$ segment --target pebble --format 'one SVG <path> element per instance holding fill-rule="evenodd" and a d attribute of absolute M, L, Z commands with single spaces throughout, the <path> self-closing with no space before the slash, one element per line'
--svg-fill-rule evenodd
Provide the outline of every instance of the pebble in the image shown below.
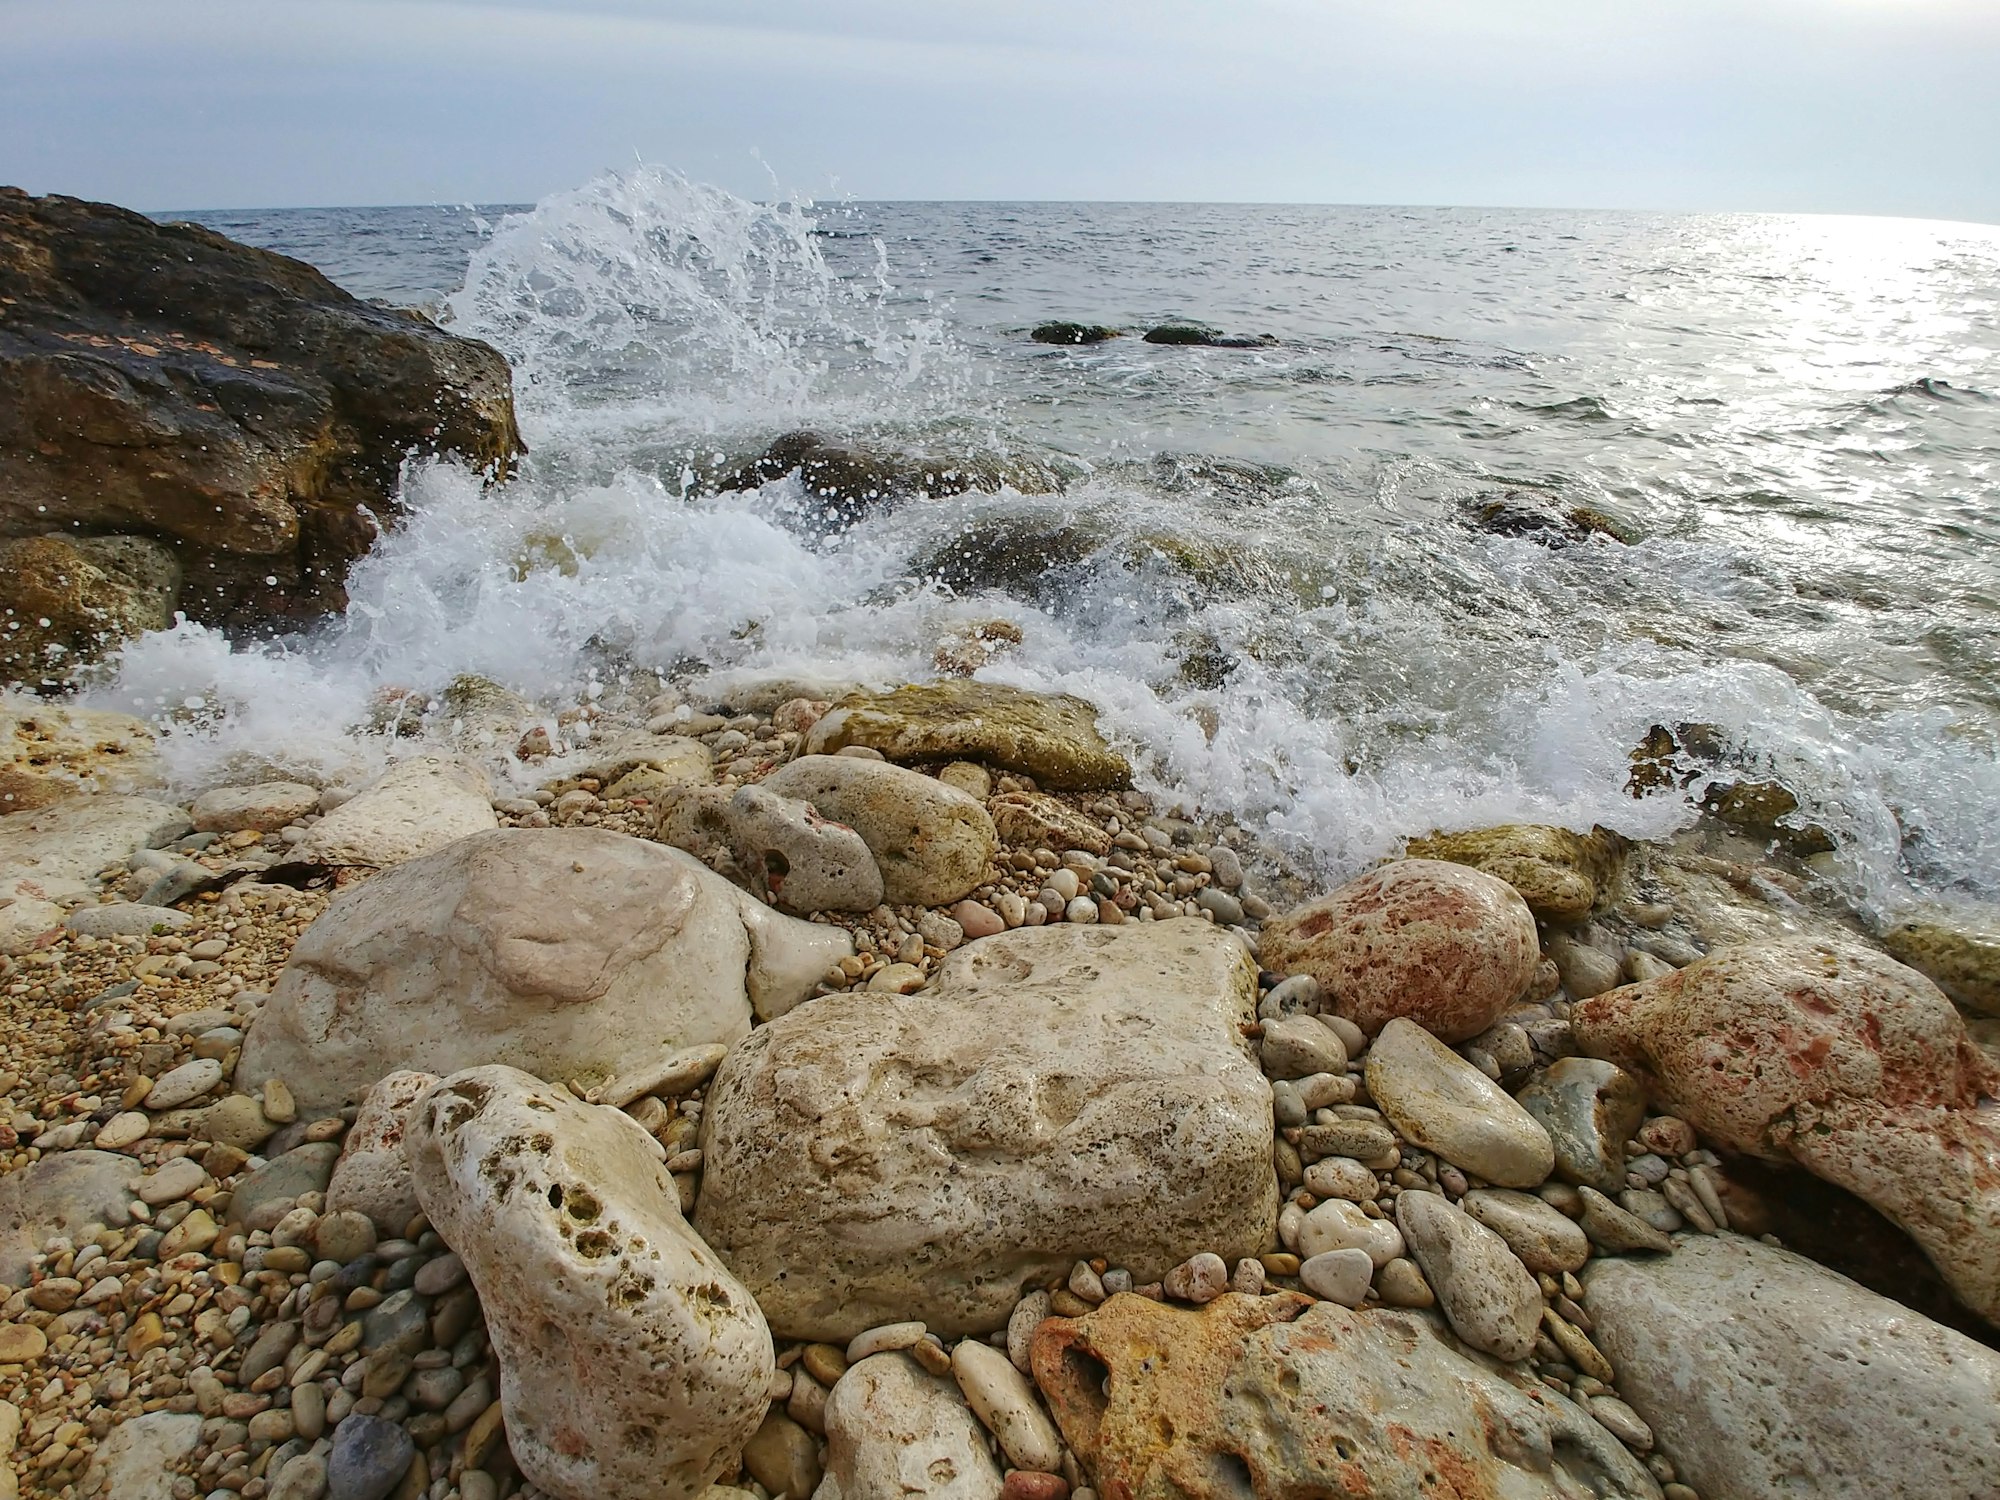
<path fill-rule="evenodd" d="M 757 1482 L 773 1495 L 783 1494 L 796 1500 L 804 1500 L 816 1491 L 823 1475 L 815 1437 L 786 1414 L 773 1410 L 755 1432 L 744 1450 L 743 1463 Z"/>
<path fill-rule="evenodd" d="M 1010 925 L 1000 913 L 981 903 L 969 899 L 961 901 L 951 908 L 950 915 L 962 930 L 965 938 L 971 940 L 997 935 Z"/>
<path fill-rule="evenodd" d="M 914 964 L 899 962 L 886 965 L 871 978 L 867 985 L 868 991 L 882 993 L 911 994 L 922 988 L 925 982 L 923 971 Z"/>
<path fill-rule="evenodd" d="M 646 1096 L 675 1097 L 686 1093 L 706 1082 L 726 1056 L 727 1047 L 712 1043 L 677 1049 L 666 1053 L 655 1063 L 617 1077 L 590 1094 L 588 1102 L 622 1109 Z"/>
<path fill-rule="evenodd" d="M 1210 885 L 1197 891 L 1194 897 L 1196 905 L 1213 916 L 1218 924 L 1230 926 L 1242 926 L 1246 919 L 1244 908 L 1234 895 Z"/>
<path fill-rule="evenodd" d="M 1059 1436 L 1024 1375 L 1002 1353 L 973 1339 L 960 1340 L 952 1354 L 951 1369 L 971 1410 L 993 1435 L 1010 1464 L 1020 1469 L 1054 1472 L 1059 1469 L 1063 1450 Z"/>
<path fill-rule="evenodd" d="M 262 1092 L 262 1108 L 266 1119 L 275 1124 L 282 1125 L 292 1123 L 297 1117 L 297 1106 L 288 1086 L 280 1079 L 274 1077 L 265 1082 Z"/>
<path fill-rule="evenodd" d="M 1168 1271 L 1162 1282 L 1166 1295 L 1177 1300 L 1201 1305 L 1213 1300 L 1229 1289 L 1229 1269 L 1223 1258 L 1211 1252 L 1202 1252 Z"/>
<path fill-rule="evenodd" d="M 1314 976 L 1301 974 L 1285 979 L 1273 986 L 1260 1002 L 1258 1015 L 1265 1020 L 1311 1012 L 1319 1003 L 1321 996 L 1321 986 Z"/>
<path fill-rule="evenodd" d="M 328 1471 L 328 1500 L 384 1500 L 404 1478 L 416 1456 L 415 1444 L 403 1427 L 379 1417 L 354 1413 L 336 1427 Z"/>
<path fill-rule="evenodd" d="M 1375 1264 L 1367 1252 L 1357 1248 L 1335 1250 L 1311 1256 L 1300 1264 L 1298 1278 L 1307 1290 L 1322 1298 L 1350 1307 L 1360 1307 L 1365 1300 L 1375 1273 Z"/>
<path fill-rule="evenodd" d="M 1030 1373 L 1029 1352 L 1032 1336 L 1042 1321 L 1052 1315 L 1052 1299 L 1047 1291 L 1035 1290 L 1024 1295 L 1012 1310 L 1006 1328 L 1006 1347 L 1011 1362 L 1024 1374 Z"/>
<path fill-rule="evenodd" d="M 1531 1189 L 1547 1179 L 1555 1163 L 1554 1146 L 1542 1125 L 1486 1076 L 1414 1022 L 1398 1016 L 1386 1024 L 1369 1049 L 1365 1071 L 1369 1094 L 1406 1139 L 1496 1186 Z"/>
<path fill-rule="evenodd" d="M 96 1148 L 104 1150 L 119 1150 L 136 1144 L 147 1136 L 151 1125 L 149 1117 L 143 1112 L 134 1110 L 117 1113 L 100 1128 L 93 1142 Z"/>
<path fill-rule="evenodd" d="M 149 1110 L 158 1111 L 179 1107 L 202 1097 L 221 1084 L 224 1070 L 220 1061 L 213 1058 L 200 1058 L 176 1067 L 157 1079 L 143 1101 Z"/>
<path fill-rule="evenodd" d="M 1071 1493 L 1068 1481 L 1058 1474 L 1021 1469 L 1008 1472 L 999 1492 L 999 1500 L 1065 1500 Z"/>
<path fill-rule="evenodd" d="M 1317 1197 L 1325 1199 L 1342 1199 L 1359 1202 L 1376 1199 L 1380 1186 L 1374 1172 L 1357 1160 L 1339 1156 L 1322 1158 L 1306 1167 L 1304 1177 L 1305 1188 Z"/>
<path fill-rule="evenodd" d="M 1612 1395 L 1592 1395 L 1587 1400 L 1587 1408 L 1595 1419 L 1630 1449 L 1642 1454 L 1651 1451 L 1656 1438 L 1651 1429 L 1627 1403 Z"/>
<path fill-rule="evenodd" d="M 1097 923 L 1100 919 L 1099 904 L 1088 896 L 1078 896 L 1067 904 L 1064 910 L 1064 919 L 1068 922 L 1078 924 L 1088 924 Z"/>
<path fill-rule="evenodd" d="M 1372 1263 L 1378 1267 L 1404 1254 L 1404 1238 L 1397 1225 L 1386 1220 L 1369 1217 L 1353 1202 L 1335 1199 L 1320 1204 L 1305 1215 L 1297 1230 L 1297 1251 L 1305 1259 L 1341 1249 L 1358 1249 L 1367 1253 Z"/>
<path fill-rule="evenodd" d="M 1301 1133 L 1299 1144 L 1302 1155 L 1315 1159 L 1331 1156 L 1344 1156 L 1364 1162 L 1380 1161 L 1396 1150 L 1396 1138 L 1386 1126 L 1371 1120 L 1344 1118 L 1325 1123 L 1308 1126 Z"/>
<path fill-rule="evenodd" d="M 1506 1361 L 1521 1360 L 1532 1352 L 1544 1306 L 1539 1285 L 1499 1236 L 1436 1193 L 1406 1192 L 1397 1199 L 1397 1223 L 1454 1331 L 1471 1345 Z"/>
<path fill-rule="evenodd" d="M 41 1328 L 28 1324 L 11 1322 L 0 1325 L 0 1364 L 26 1364 L 40 1359 L 48 1347 L 47 1336 Z"/>
<path fill-rule="evenodd" d="M 1535 1195 L 1504 1189 L 1480 1189 L 1464 1194 L 1460 1207 L 1474 1219 L 1501 1237 L 1530 1271 L 1550 1274 L 1579 1270 L 1589 1257 L 1590 1243 L 1583 1228 Z"/>
<path fill-rule="evenodd" d="M 1670 1252 L 1673 1247 L 1669 1237 L 1588 1186 L 1578 1188 L 1583 1207 L 1579 1222 L 1586 1235 L 1600 1250 L 1613 1255 L 1638 1250 Z"/>
<path fill-rule="evenodd" d="M 1313 1015 L 1297 1015 L 1265 1021 L 1260 1046 L 1260 1063 L 1266 1076 L 1276 1079 L 1298 1079 L 1317 1074 L 1345 1075 L 1348 1065 L 1346 1049 L 1339 1036 Z"/>
<path fill-rule="evenodd" d="M 1400 1257 L 1383 1265 L 1376 1274 L 1376 1290 L 1386 1306 L 1419 1309 L 1435 1306 L 1435 1294 L 1419 1267 L 1414 1261 Z"/>
<path fill-rule="evenodd" d="M 859 1334 L 846 1346 L 845 1357 L 851 1366 L 874 1354 L 910 1348 L 924 1338 L 927 1328 L 922 1321 L 906 1321 L 874 1327 Z"/>

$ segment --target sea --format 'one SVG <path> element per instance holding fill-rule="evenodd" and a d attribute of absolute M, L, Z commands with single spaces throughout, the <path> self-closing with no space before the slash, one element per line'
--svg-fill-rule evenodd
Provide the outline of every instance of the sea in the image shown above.
<path fill-rule="evenodd" d="M 1633 795 L 1631 754 L 1653 726 L 1696 725 L 1742 778 L 1781 781 L 1835 847 L 1814 862 L 1840 898 L 1874 921 L 1924 901 L 1987 907 L 2000 898 L 2000 228 L 1894 219 L 1298 205 L 750 201 L 668 170 L 634 166 L 531 204 L 173 214 L 309 261 L 355 295 L 413 307 L 506 353 L 530 454 L 504 486 L 435 460 L 405 467 L 402 519 L 353 571 L 348 612 L 293 638 L 247 642 L 189 624 L 132 643 L 96 699 L 158 717 L 174 772 L 191 784 L 242 765 L 342 777 L 413 747 L 370 730 L 370 704 L 386 690 L 435 695 L 461 673 L 488 676 L 559 714 L 653 673 L 745 668 L 886 683 L 932 677 L 939 640 L 1003 619 L 1022 636 L 982 676 L 1090 699 L 1150 790 L 1241 824 L 1276 857 L 1331 883 L 1429 832 L 1524 820 L 1665 839 L 1701 817 L 1689 792 Z M 916 452 L 1062 483 L 902 499 L 834 518 L 790 477 L 726 488 L 732 469 L 798 429 L 859 449 Z M 1150 344 L 1139 335 L 1167 322 L 1207 325 L 1235 347 Z M 1107 326 L 1123 336 L 1069 347 L 1031 338 L 1050 319 Z"/>

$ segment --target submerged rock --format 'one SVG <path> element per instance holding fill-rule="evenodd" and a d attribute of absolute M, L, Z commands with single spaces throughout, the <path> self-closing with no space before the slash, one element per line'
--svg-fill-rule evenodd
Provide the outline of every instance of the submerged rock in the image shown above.
<path fill-rule="evenodd" d="M 1572 923 L 1587 919 L 1614 871 L 1624 842 L 1603 829 L 1584 836 L 1562 828 L 1538 825 L 1504 825 L 1491 828 L 1429 836 L 1411 841 L 1408 857 L 1452 862 L 1478 868 L 1511 884 L 1537 916 L 1551 922 Z"/>
<path fill-rule="evenodd" d="M 1269 1090 L 1239 1030 L 1255 1015 L 1255 969 L 1238 941 L 1204 923 L 1023 928 L 971 943 L 945 959 L 931 988 L 913 995 L 835 994 L 813 1000 L 738 1044 L 711 1082 L 703 1118 L 704 1177 L 696 1225 L 754 1293 L 782 1336 L 843 1341 L 874 1325 L 918 1318 L 944 1333 L 1002 1327 L 1024 1287 L 1065 1273 L 1077 1259 L 1100 1254 L 1152 1281 L 1202 1247 L 1233 1259 L 1264 1250 L 1276 1224 Z"/>
<path fill-rule="evenodd" d="M 1533 915 L 1514 887 L 1495 877 L 1455 863 L 1413 858 L 1387 864 L 1264 926 L 1259 953 L 1264 967 L 1281 974 L 1311 974 L 1329 994 L 1329 1008 L 1373 1036 L 1395 1017 L 1406 1017 L 1446 1042 L 1463 1041 L 1488 1029 L 1532 980 L 1541 953 Z"/>
<path fill-rule="evenodd" d="M 1148 330 L 1142 337 L 1146 343 L 1157 345 L 1232 348 L 1252 348 L 1274 346 L 1278 341 L 1274 336 L 1226 334 L 1202 324 L 1182 322 L 1158 325 Z"/>
<path fill-rule="evenodd" d="M 850 746 L 871 747 L 896 762 L 968 759 L 1031 775 L 1046 789 L 1088 790 L 1129 786 L 1132 771 L 1126 759 L 1109 748 L 1098 729 L 1097 712 L 1090 704 L 1070 696 L 1048 696 L 998 684 L 950 681 L 901 687 L 884 694 L 855 694 L 838 702 L 813 728 L 802 743 L 802 755 L 827 755 Z"/>
<path fill-rule="evenodd" d="M 1785 1250 L 1733 1235 L 1687 1235 L 1664 1259 L 1596 1259 L 1583 1274 L 1596 1341 L 1618 1371 L 1618 1392 L 1646 1422 L 1686 1483 L 1714 1500 L 1792 1500 L 1798 1496 L 1967 1496 L 2000 1494 L 2000 1354 Z"/>
<path fill-rule="evenodd" d="M 881 872 L 887 902 L 938 907 L 961 899 L 986 880 L 996 841 L 994 822 L 980 802 L 940 781 L 898 766 L 838 756 L 808 755 L 794 760 L 763 780 L 765 790 L 812 804 L 819 813 L 850 827 L 864 840 Z"/>
<path fill-rule="evenodd" d="M 375 542 L 376 517 L 397 515 L 400 467 L 411 452 L 457 454 L 480 468 L 504 466 L 521 448 L 505 360 L 487 345 L 445 332 L 420 316 L 358 301 L 308 265 L 189 224 L 166 225 L 121 209 L 59 196 L 36 198 L 11 188 L 0 190 L 0 298 L 7 306 L 0 358 L 0 536 L 37 535 L 52 530 L 151 534 L 171 544 L 188 576 L 183 607 L 204 622 L 304 617 L 344 606 L 346 569 Z"/>
<path fill-rule="evenodd" d="M 1034 1376 L 1066 1438 L 1100 1494 L 1137 1500 L 1310 1500 L 1320 1496 L 1452 1497 L 1456 1500 L 1658 1500 L 1659 1487 L 1637 1460 L 1583 1410 L 1535 1383 L 1513 1384 L 1484 1363 L 1456 1352 L 1432 1319 L 1420 1313 L 1349 1308 L 1288 1293 L 1253 1298 L 1231 1292 L 1196 1313 L 1121 1293 L 1085 1317 L 1044 1321 L 1030 1344 Z"/>
<path fill-rule="evenodd" d="M 1068 321 L 1052 321 L 1036 326 L 1029 335 L 1032 341 L 1045 344 L 1066 345 L 1084 345 L 1102 342 L 1119 336 L 1119 330 L 1105 326 Z"/>
<path fill-rule="evenodd" d="M 1572 1026 L 1578 1046 L 1635 1074 L 1655 1106 L 1683 1118 L 1713 1145 L 1777 1161 L 1790 1160 L 1860 1196 L 1914 1237 L 1965 1303 L 1991 1321 L 2000 1321 L 2000 1110 L 2000 1068 L 1972 1042 L 1952 1004 L 1924 976 L 1857 942 L 1794 937 L 1727 949 L 1658 979 L 1610 991 L 1573 1009 Z"/>
<path fill-rule="evenodd" d="M 1032 459 L 1005 459 L 989 453 L 946 456 L 835 442 L 811 431 L 797 431 L 776 438 L 762 455 L 718 480 L 720 490 L 750 490 L 795 473 L 807 496 L 819 505 L 818 520 L 843 528 L 896 501 L 1011 489 L 1023 494 L 1048 493 L 1062 488 L 1058 474 Z"/>
<path fill-rule="evenodd" d="M 620 1112 L 584 1104 L 511 1067 L 483 1067 L 450 1076 L 424 1094 L 405 1141 L 423 1211 L 462 1260 L 474 1285 L 499 1364 L 508 1447 L 526 1478 L 562 1500 L 690 1500 L 733 1464 L 765 1416 L 774 1361 L 770 1335 L 756 1303 L 679 1216 L 674 1180 L 654 1158 L 644 1131 Z"/>
<path fill-rule="evenodd" d="M 396 1068 L 443 1073 L 500 1061 L 553 1078 L 598 1083 L 694 1042 L 731 1042 L 748 1031 L 752 1013 L 789 1009 L 850 946 L 843 931 L 782 918 L 679 852 L 604 830 L 511 829 L 476 835 L 390 870 L 337 898 L 306 932 L 246 1035 L 236 1084 L 247 1091 L 280 1076 L 306 1111 L 323 1111 L 355 1099 Z"/>
<path fill-rule="evenodd" d="M 78 673 L 132 636 L 172 626 L 182 583 L 180 564 L 166 545 L 145 537 L 44 535 L 0 544 L 0 596 L 9 626 L 0 636 L 0 679 L 40 687 L 68 685 L 78 680 Z"/>

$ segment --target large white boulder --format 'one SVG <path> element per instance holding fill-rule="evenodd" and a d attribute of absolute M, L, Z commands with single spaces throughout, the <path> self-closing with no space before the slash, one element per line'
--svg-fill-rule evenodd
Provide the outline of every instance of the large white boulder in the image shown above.
<path fill-rule="evenodd" d="M 1734 1235 L 1684 1235 L 1671 1256 L 1596 1258 L 1583 1273 L 1596 1341 L 1618 1372 L 1618 1393 L 1643 1417 L 1685 1481 L 1710 1500 L 1792 1500 L 1801 1496 L 1992 1496 L 2000 1491 L 2000 1354 L 1790 1252 Z"/>
<path fill-rule="evenodd" d="M 491 788 L 483 772 L 466 763 L 445 757 L 423 756 L 399 762 L 373 783 L 325 816 L 294 849 L 297 859 L 332 865 L 387 866 L 411 860 L 471 835 L 499 827 L 491 802 Z"/>
<path fill-rule="evenodd" d="M 423 1212 L 467 1266 L 501 1370 L 501 1399 L 511 1454 L 528 1480 L 561 1500 L 679 1500 L 698 1495 L 735 1461 L 765 1415 L 774 1361 L 769 1331 L 755 1301 L 680 1217 L 673 1179 L 653 1156 L 642 1128 L 618 1111 L 589 1105 L 512 1068 L 483 1066 L 443 1079 L 418 1102 L 405 1142 Z"/>
<path fill-rule="evenodd" d="M 887 902 L 935 906 L 960 900 L 985 881 L 997 842 L 993 820 L 979 801 L 939 780 L 894 764 L 845 756 L 811 755 L 796 759 L 761 782 L 767 791 L 811 804 L 822 815 L 852 827 L 866 843 L 882 874 Z"/>
<path fill-rule="evenodd" d="M 603 829 L 507 829 L 479 834 L 389 870 L 335 900 L 301 938 L 267 1002 L 248 1029 L 236 1077 L 239 1089 L 253 1092 L 273 1075 L 283 1079 L 304 1111 L 323 1111 L 358 1099 L 375 1081 L 400 1068 L 443 1074 L 493 1061 L 592 1087 L 692 1044 L 733 1042 L 748 1031 L 754 1007 L 769 1014 L 795 1005 L 850 947 L 844 931 L 780 917 L 680 852 Z"/>
<path fill-rule="evenodd" d="M 788 1337 L 843 1341 L 874 1325 L 919 1318 L 941 1332 L 982 1332 L 1002 1326 L 1023 1289 L 1063 1273 L 1078 1258 L 1101 1254 L 1150 1281 L 1200 1249 L 1233 1258 L 1258 1253 L 1271 1242 L 1276 1210 L 1270 1090 L 1240 1029 L 1255 1016 L 1255 967 L 1238 939 L 1208 924 L 1187 921 L 1108 928 L 1065 925 L 999 934 L 951 954 L 931 989 L 914 994 L 834 994 L 811 1001 L 738 1044 L 711 1082 L 703 1122 L 704 1178 L 696 1225 L 756 1294 L 776 1330 Z"/>

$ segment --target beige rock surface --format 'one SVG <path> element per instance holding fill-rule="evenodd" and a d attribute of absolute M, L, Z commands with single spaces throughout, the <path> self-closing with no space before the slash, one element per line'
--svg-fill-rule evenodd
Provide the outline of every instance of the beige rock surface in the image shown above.
<path fill-rule="evenodd" d="M 196 830 L 227 833 L 252 829 L 261 833 L 273 832 L 317 809 L 321 793 L 315 787 L 286 780 L 217 788 L 203 793 L 191 807 L 191 820 Z"/>
<path fill-rule="evenodd" d="M 1584 1274 L 1595 1339 L 1618 1372 L 1618 1393 L 1643 1417 L 1685 1481 L 1707 1500 L 1793 1500 L 1806 1495 L 1873 1497 L 1989 1496 L 2000 1492 L 2000 1354 L 1790 1252 L 1727 1234 L 1681 1236 L 1671 1257 L 1595 1259 Z"/>
<path fill-rule="evenodd" d="M 1547 1179 L 1556 1161 L 1553 1143 L 1542 1125 L 1487 1077 L 1414 1022 L 1400 1018 L 1389 1021 L 1365 1056 L 1365 1076 L 1371 1097 L 1408 1140 L 1495 1186 L 1532 1189 Z"/>
<path fill-rule="evenodd" d="M 160 847 L 188 832 L 191 826 L 185 810 L 171 803 L 117 793 L 69 798 L 39 809 L 0 816 L 0 883 L 9 888 L 23 879 L 47 888 L 51 896 L 80 894 L 101 869 L 122 864 L 140 849 Z"/>
<path fill-rule="evenodd" d="M 907 1497 L 911 1500 L 996 1500 L 1003 1482 L 1000 1470 L 987 1449 L 983 1432 L 952 1380 L 923 1372 L 910 1357 L 898 1352 L 873 1355 L 852 1366 L 833 1387 L 825 1407 L 827 1472 L 813 1500 L 871 1500 L 875 1497 Z"/>
<path fill-rule="evenodd" d="M 1129 785 L 1130 763 L 1107 746 L 1098 728 L 1095 708 L 1071 696 L 1047 696 L 997 684 L 960 681 L 901 686 L 886 694 L 857 693 L 839 700 L 804 738 L 802 755 L 831 754 L 851 745 L 872 748 L 897 762 L 969 759 L 1028 774 L 1049 790 L 1085 790 Z"/>
<path fill-rule="evenodd" d="M 881 872 L 888 903 L 938 906 L 961 899 L 985 880 L 996 842 L 993 820 L 978 801 L 940 781 L 896 765 L 837 756 L 813 755 L 796 759 L 767 777 L 760 785 L 778 795 L 810 803 L 821 815 L 852 827 L 866 843 Z"/>
<path fill-rule="evenodd" d="M 1966 1011 L 1983 1017 L 2000 1017 L 2000 913 L 1988 910 L 1977 915 L 1956 911 L 1940 911 L 1911 917 L 1890 928 L 1883 936 L 1883 946 L 1893 956 L 1924 974 Z"/>
<path fill-rule="evenodd" d="M 483 1066 L 443 1079 L 417 1105 L 405 1143 L 423 1210 L 471 1274 L 499 1364 L 508 1446 L 525 1477 L 562 1500 L 681 1500 L 698 1495 L 732 1464 L 765 1415 L 774 1361 L 769 1331 L 754 1300 L 680 1217 L 672 1178 L 650 1153 L 643 1131 L 617 1111 L 585 1105 L 515 1069 Z"/>
<path fill-rule="evenodd" d="M 1430 1315 L 1381 1309 L 1355 1310 L 1289 1293 L 1253 1298 L 1231 1292 L 1197 1313 L 1121 1293 L 1084 1318 L 1045 1321 L 1030 1345 L 1033 1374 L 1066 1438 L 1101 1494 L 1143 1500 L 1309 1500 L 1332 1496 L 1470 1500 L 1658 1500 L 1660 1489 L 1636 1459 L 1580 1408 L 1530 1381 L 1516 1387 L 1482 1360 L 1458 1353 Z"/>
<path fill-rule="evenodd" d="M 1434 860 L 1412 859 L 1390 863 L 1349 882 L 1332 893 L 1265 924 L 1260 959 L 1273 973 L 1312 975 L 1327 993 L 1327 1007 L 1373 1035 L 1394 1017 L 1407 1017 L 1447 1042 L 1463 1041 L 1489 1028 L 1531 981 L 1541 954 L 1534 919 L 1526 903 L 1507 882 L 1467 866 Z"/>
<path fill-rule="evenodd" d="M 1658 979 L 1614 990 L 1574 1008 L 1573 1033 L 1583 1051 L 1616 1063 L 1641 1080 L 1653 1105 L 1690 1122 L 1707 1142 L 1773 1160 L 1791 1160 L 1858 1195 L 1901 1226 L 1926 1251 L 1963 1302 L 1990 1320 L 2000 1320 L 2000 1110 L 2000 1069 L 1972 1042 L 1951 1002 L 1925 977 L 1860 942 L 1794 937 L 1729 948 Z"/>
<path fill-rule="evenodd" d="M 767 1011 L 795 1004 L 848 948 L 845 932 L 778 916 L 680 852 L 611 832 L 591 829 L 509 829 L 477 835 L 390 870 L 339 897 L 305 933 L 245 1037 L 236 1085 L 251 1092 L 273 1075 L 284 1079 L 303 1111 L 322 1111 L 359 1098 L 379 1077 L 403 1068 L 443 1074 L 497 1060 L 549 1077 L 597 1085 L 688 1044 L 734 1041 L 748 1030 L 754 1001 Z"/>
<path fill-rule="evenodd" d="M 1396 1220 L 1411 1255 L 1424 1273 L 1453 1329 L 1470 1345 L 1503 1360 L 1520 1360 L 1532 1352 L 1543 1305 L 1538 1284 L 1502 1238 L 1436 1192 L 1406 1191 L 1396 1199 Z"/>
<path fill-rule="evenodd" d="M 297 859 L 335 865 L 386 866 L 398 864 L 435 851 L 455 841 L 499 826 L 490 803 L 491 789 L 483 772 L 472 765 L 445 757 L 420 756 L 399 763 L 320 821 L 294 850 Z"/>
<path fill-rule="evenodd" d="M 703 1122 L 704 1182 L 695 1223 L 755 1293 L 784 1336 L 843 1341 L 872 1326 L 916 1318 L 943 1332 L 1001 1328 L 1025 1284 L 1065 1273 L 1076 1259 L 1100 1253 L 1152 1281 L 1200 1246 L 1232 1259 L 1265 1249 L 1276 1221 L 1269 1090 L 1239 1030 L 1255 1013 L 1254 967 L 1238 941 L 1204 923 L 1022 929 L 983 939 L 947 957 L 930 989 L 908 996 L 836 993 L 810 1002 L 737 1045 L 711 1083 Z"/>
<path fill-rule="evenodd" d="M 140 1164 L 128 1157 L 105 1151 L 83 1150 L 58 1153 L 0 1178 L 0 1285 L 24 1286 L 35 1254 L 53 1237 L 74 1235 L 91 1222 L 120 1229 L 130 1223 L 130 1210 L 142 1172 Z"/>
<path fill-rule="evenodd" d="M 1448 861 L 1476 868 L 1512 884 L 1538 918 L 1570 924 L 1587 918 L 1612 878 L 1624 841 L 1602 829 L 1584 836 L 1563 828 L 1541 825 L 1515 824 L 1462 832 L 1433 834 L 1409 843 L 1408 857 Z"/>
<path fill-rule="evenodd" d="M 0 814 L 29 811 L 86 791 L 132 794 L 159 786 L 162 774 L 153 733 L 142 721 L 127 715 L 49 703 L 28 695 L 0 694 Z"/>

